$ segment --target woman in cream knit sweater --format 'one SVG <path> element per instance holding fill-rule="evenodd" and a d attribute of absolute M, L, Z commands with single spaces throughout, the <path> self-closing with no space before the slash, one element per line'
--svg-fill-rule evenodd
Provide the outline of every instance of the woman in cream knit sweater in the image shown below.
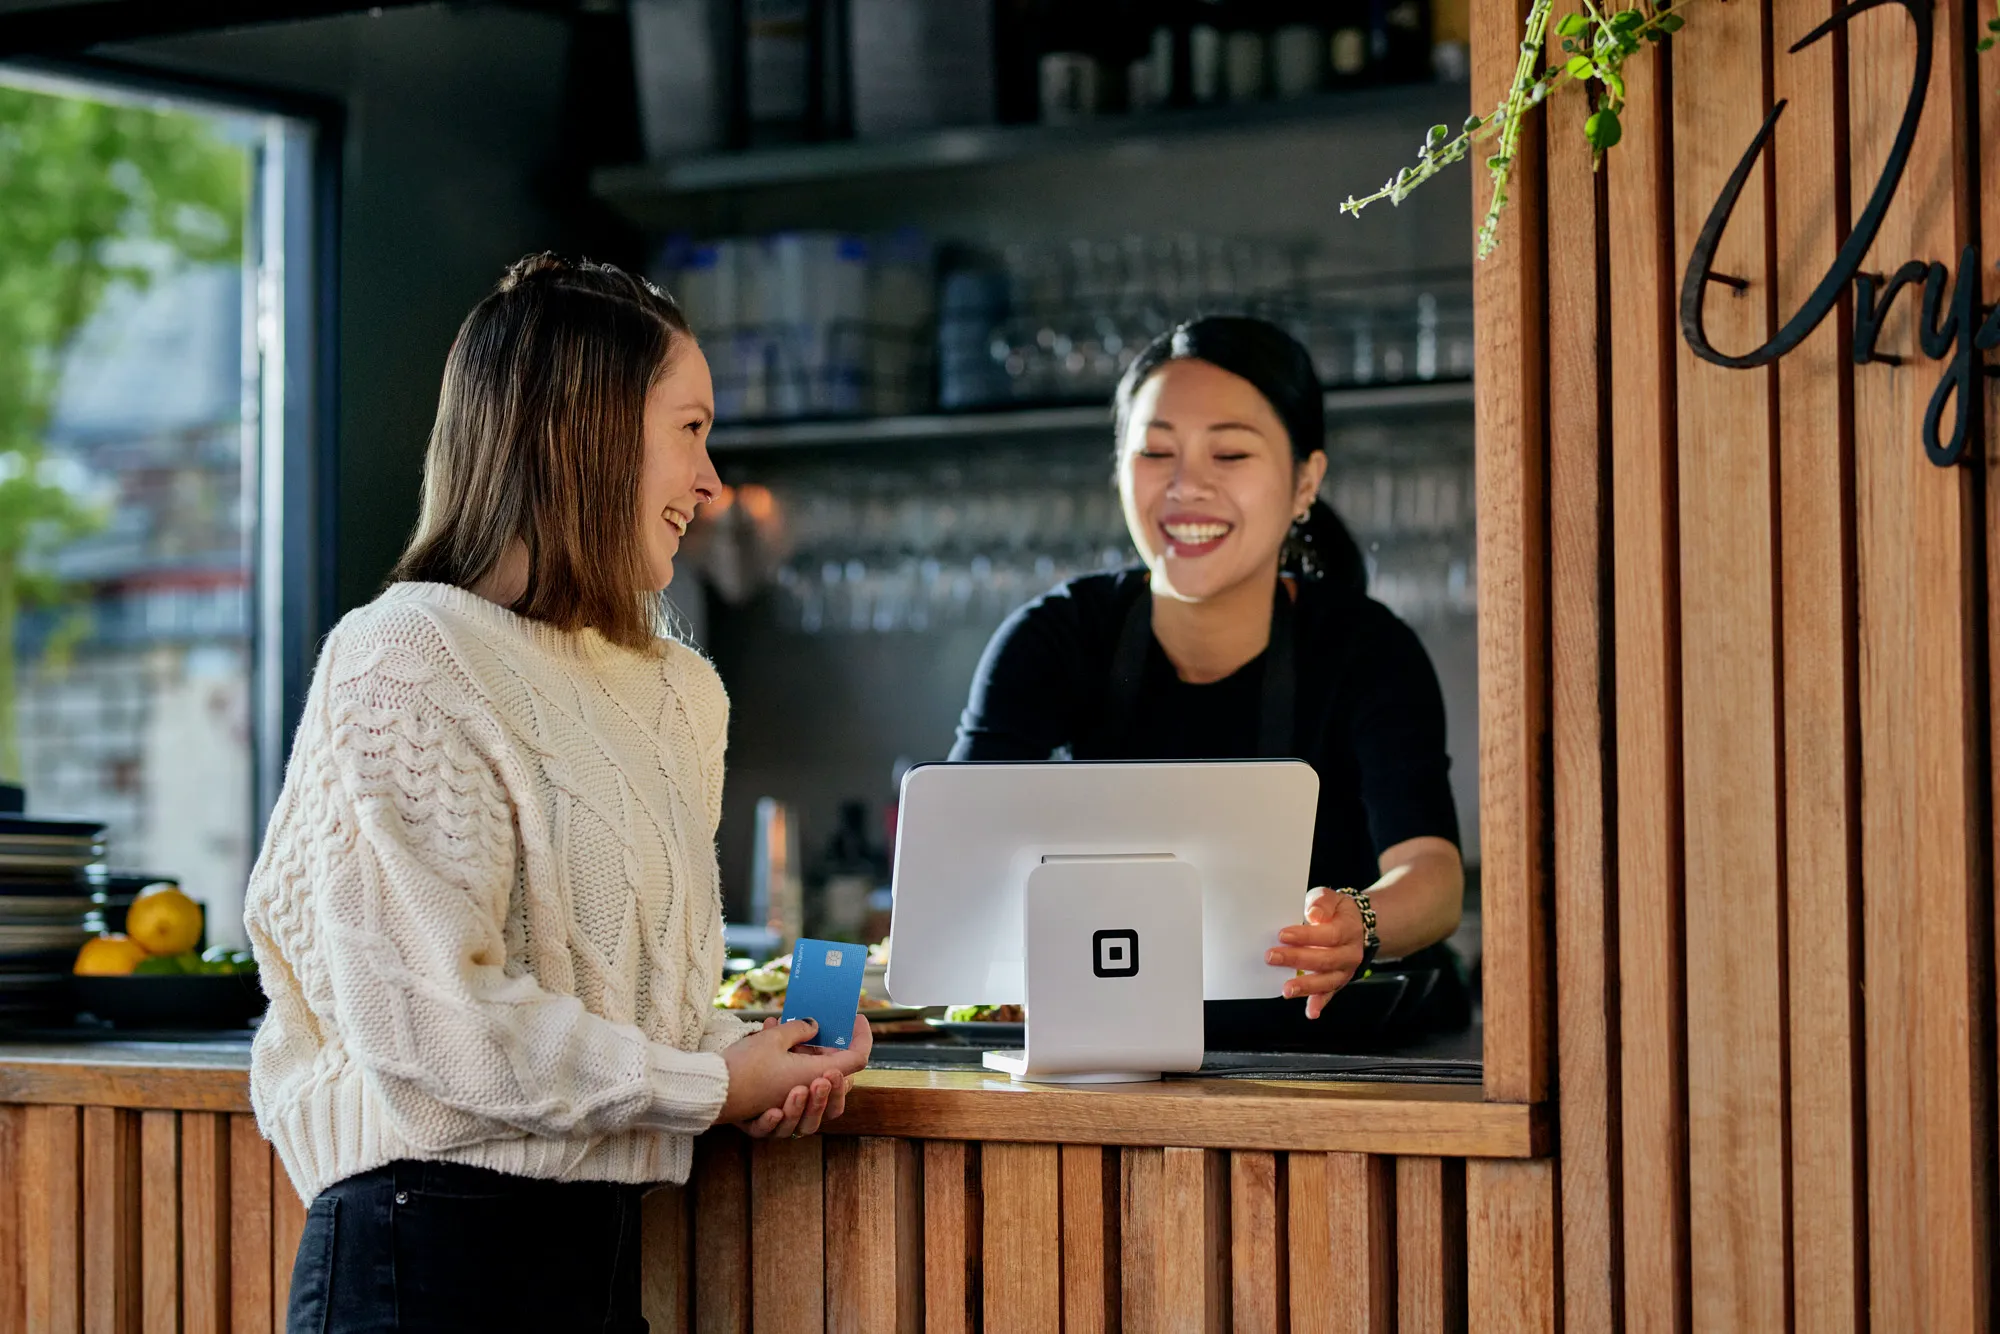
<path fill-rule="evenodd" d="M 720 487 L 705 450 L 714 401 L 707 363 L 671 298 L 616 269 L 537 256 L 520 262 L 466 320 L 451 350 L 428 452 L 419 527 L 386 592 L 342 620 L 325 642 L 247 902 L 246 920 L 272 1005 L 254 1044 L 250 1090 L 259 1122 L 310 1205 L 291 1284 L 290 1330 L 639 1330 L 638 1197 L 648 1184 L 686 1180 L 693 1137 L 723 1121 L 758 1135 L 810 1133 L 843 1109 L 847 1079 L 868 1057 L 865 1021 L 849 1054 L 798 1050 L 811 1025 L 749 1027 L 710 1006 L 723 962 L 715 835 L 721 800 L 728 699 L 711 665 L 655 629 L 658 602 L 690 518 Z"/>

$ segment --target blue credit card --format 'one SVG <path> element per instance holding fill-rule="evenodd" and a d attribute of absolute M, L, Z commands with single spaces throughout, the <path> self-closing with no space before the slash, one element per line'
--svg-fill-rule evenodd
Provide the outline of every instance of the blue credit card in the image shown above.
<path fill-rule="evenodd" d="M 857 944 L 800 939 L 794 951 L 782 1020 L 811 1019 L 819 1025 L 810 1045 L 844 1050 L 849 1045 L 863 987 L 867 949 Z"/>

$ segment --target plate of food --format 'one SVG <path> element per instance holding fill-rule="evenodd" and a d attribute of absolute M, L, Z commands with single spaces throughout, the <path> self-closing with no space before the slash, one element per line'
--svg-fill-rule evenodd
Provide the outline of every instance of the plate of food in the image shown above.
<path fill-rule="evenodd" d="M 790 979 L 790 958 L 786 957 L 726 976 L 714 1002 L 715 1006 L 746 1020 L 759 1021 L 765 1018 L 782 1018 L 786 992 Z M 933 1012 L 926 1008 L 899 1006 L 863 991 L 858 1010 L 873 1023 L 920 1018 Z"/>
<path fill-rule="evenodd" d="M 955 1005 L 947 1008 L 943 1017 L 927 1020 L 931 1027 L 973 1043 L 1020 1045 L 1025 1039 L 1025 1008 L 1018 1004 L 990 1005 Z"/>

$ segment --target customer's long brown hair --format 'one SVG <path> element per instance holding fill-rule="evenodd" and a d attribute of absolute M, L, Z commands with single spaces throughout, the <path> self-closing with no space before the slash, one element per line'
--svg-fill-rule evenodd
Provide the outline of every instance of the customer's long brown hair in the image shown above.
<path fill-rule="evenodd" d="M 546 252 L 519 260 L 464 321 L 448 356 L 426 458 L 419 522 L 391 580 L 447 583 L 470 589 L 495 568 L 514 537 L 525 541 L 531 559 L 528 586 L 512 610 L 566 631 L 588 627 L 626 647 L 648 648 L 658 636 L 659 599 L 645 588 L 647 565 L 638 527 L 637 506 L 643 459 L 643 417 L 646 394 L 690 328 L 676 303 L 651 283 L 609 265 L 566 261 Z"/>

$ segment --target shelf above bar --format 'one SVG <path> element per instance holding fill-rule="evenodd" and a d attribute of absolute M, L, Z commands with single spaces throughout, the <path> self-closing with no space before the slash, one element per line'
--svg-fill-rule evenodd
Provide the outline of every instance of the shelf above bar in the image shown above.
<path fill-rule="evenodd" d="M 1102 117 L 1067 125 L 990 125 L 946 129 L 880 140 L 848 140 L 692 156 L 670 161 L 599 168 L 591 177 L 593 194 L 632 216 L 641 216 L 662 199 L 918 172 L 979 167 L 1082 151 L 1155 152 L 1169 143 L 1210 135 L 1252 133 L 1293 126 L 1307 127 L 1387 113 L 1399 124 L 1420 111 L 1435 120 L 1441 106 L 1456 110 L 1461 120 L 1467 96 L 1465 85 L 1426 83 L 1331 92 L 1299 100 Z"/>
<path fill-rule="evenodd" d="M 1109 403 L 1097 405 L 801 422 L 748 423 L 717 427 L 710 438 L 710 449 L 718 454 L 791 449 L 895 445 L 960 440 L 1058 436 L 1110 430 Z M 1325 396 L 1329 420 L 1357 415 L 1471 406 L 1474 398 L 1471 381 L 1452 381 L 1335 390 Z"/>

